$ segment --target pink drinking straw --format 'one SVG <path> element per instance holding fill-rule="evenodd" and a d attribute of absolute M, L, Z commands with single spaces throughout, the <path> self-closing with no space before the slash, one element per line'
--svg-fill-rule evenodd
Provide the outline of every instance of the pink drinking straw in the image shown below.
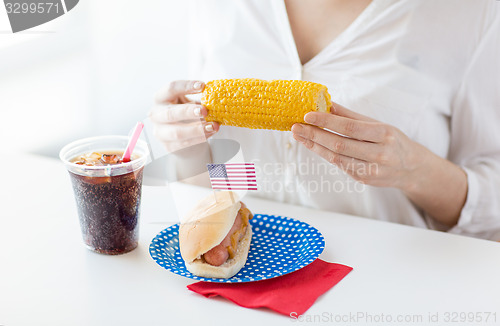
<path fill-rule="evenodd" d="M 126 148 L 122 157 L 122 161 L 125 162 L 129 162 L 131 157 L 131 155 L 136 145 L 137 141 L 138 140 L 143 129 L 144 125 L 142 122 L 138 122 L 135 128 Z"/>

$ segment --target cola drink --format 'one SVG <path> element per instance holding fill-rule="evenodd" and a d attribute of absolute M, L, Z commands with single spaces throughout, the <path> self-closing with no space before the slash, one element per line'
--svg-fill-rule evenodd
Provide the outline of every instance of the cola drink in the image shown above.
<path fill-rule="evenodd" d="M 70 175 L 77 206 L 83 240 L 85 245 L 90 249 L 99 253 L 113 255 L 127 253 L 136 248 L 138 244 L 139 220 L 144 161 L 144 156 L 134 153 L 129 162 L 123 162 L 120 151 L 110 149 L 84 152 L 69 158 L 69 153 L 60 153 L 65 154 L 64 159 Z"/>

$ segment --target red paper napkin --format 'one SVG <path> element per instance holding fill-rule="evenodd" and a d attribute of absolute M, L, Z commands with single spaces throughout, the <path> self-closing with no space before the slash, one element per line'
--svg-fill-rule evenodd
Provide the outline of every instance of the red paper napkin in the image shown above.
<path fill-rule="evenodd" d="M 187 286 L 190 290 L 203 295 L 206 297 L 211 297 L 219 295 L 228 299 L 241 306 L 249 308 L 267 307 L 279 313 L 289 316 L 293 312 L 300 315 L 306 312 L 316 300 L 321 295 L 335 285 L 347 275 L 354 268 L 347 266 L 333 263 L 329 263 L 317 258 L 314 262 L 299 270 L 289 274 L 271 279 L 253 282 L 243 283 L 222 283 L 200 282 L 194 283 Z"/>

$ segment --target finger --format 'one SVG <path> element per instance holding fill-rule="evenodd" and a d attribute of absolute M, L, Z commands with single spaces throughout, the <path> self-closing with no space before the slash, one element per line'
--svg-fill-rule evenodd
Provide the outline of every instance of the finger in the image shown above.
<path fill-rule="evenodd" d="M 170 85 L 156 94 L 156 102 L 161 103 L 177 103 L 179 98 L 187 94 L 194 94 L 202 92 L 205 86 L 205 85 L 202 81 L 184 80 L 178 80 L 170 83 Z"/>
<path fill-rule="evenodd" d="M 378 121 L 371 118 L 361 114 L 355 112 L 348 109 L 337 103 L 333 102 L 333 104 L 331 108 L 331 113 L 336 115 L 341 116 L 352 119 L 370 122 L 376 122 Z"/>
<path fill-rule="evenodd" d="M 381 150 L 379 144 L 357 140 L 341 136 L 331 132 L 311 125 L 299 124 L 294 124 L 291 129 L 294 135 L 302 136 L 301 137 L 323 146 L 336 153 L 345 156 L 367 161 L 373 161 Z"/>
<path fill-rule="evenodd" d="M 170 142 L 183 141 L 199 137 L 208 137 L 215 133 L 219 130 L 219 124 L 213 122 L 198 121 L 189 123 L 181 124 L 155 124 L 154 129 L 154 133 L 157 139 L 164 142 Z"/>
<path fill-rule="evenodd" d="M 370 168 L 370 164 L 364 161 L 345 156 L 341 154 L 335 153 L 323 146 L 317 143 L 311 141 L 298 135 L 294 135 L 293 137 L 307 148 L 322 157 L 330 163 L 337 166 L 347 173 L 353 177 L 358 180 L 362 180 L 366 179 L 369 175 Z"/>
<path fill-rule="evenodd" d="M 207 111 L 205 107 L 201 105 L 193 104 L 157 104 L 153 106 L 150 112 L 150 116 L 153 121 L 159 123 L 172 123 L 180 121 L 191 120 L 195 120 L 206 117 Z"/>
<path fill-rule="evenodd" d="M 317 126 L 321 128 L 325 128 L 348 137 L 371 142 L 382 142 L 387 133 L 387 128 L 383 123 L 377 122 L 370 122 L 353 119 L 322 112 L 308 112 L 304 118 L 305 122 Z"/>

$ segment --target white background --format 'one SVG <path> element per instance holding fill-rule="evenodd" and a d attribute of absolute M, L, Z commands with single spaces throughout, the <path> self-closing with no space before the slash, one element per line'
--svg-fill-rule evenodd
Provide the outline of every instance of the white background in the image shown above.
<path fill-rule="evenodd" d="M 56 156 L 61 147 L 71 141 L 83 137 L 107 134 L 127 134 L 136 122 L 145 118 L 153 102 L 154 94 L 171 80 L 187 78 L 187 35 L 189 30 L 187 1 L 161 0 L 138 1 L 108 0 L 81 0 L 73 10 L 52 21 L 29 30 L 12 34 L 3 3 L 0 7 L 0 136 L 2 150 L 30 152 Z"/>

